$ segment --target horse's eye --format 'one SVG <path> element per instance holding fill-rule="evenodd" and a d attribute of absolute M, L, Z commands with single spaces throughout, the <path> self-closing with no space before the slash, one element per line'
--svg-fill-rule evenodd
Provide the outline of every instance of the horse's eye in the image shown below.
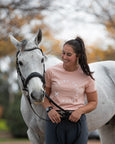
<path fill-rule="evenodd" d="M 41 61 L 42 64 L 44 62 L 44 58 L 42 58 Z"/>
<path fill-rule="evenodd" d="M 22 66 L 24 64 L 20 61 L 19 60 L 19 65 Z"/>

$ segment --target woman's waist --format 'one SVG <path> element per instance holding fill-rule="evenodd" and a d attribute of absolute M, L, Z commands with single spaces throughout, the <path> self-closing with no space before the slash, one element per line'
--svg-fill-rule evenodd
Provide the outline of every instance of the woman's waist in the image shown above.
<path fill-rule="evenodd" d="M 69 118 L 69 117 L 74 110 L 63 110 L 65 111 L 61 110 L 55 110 L 63 117 L 60 117 L 64 120 L 68 120 Z M 86 117 L 85 114 L 82 114 L 80 118 L 80 120 L 83 120 L 85 118 L 86 121 Z"/>
<path fill-rule="evenodd" d="M 69 118 L 69 117 L 73 111 L 74 110 L 55 110 L 61 115 L 61 119 L 64 120 L 68 120 Z"/>
<path fill-rule="evenodd" d="M 70 113 L 70 114 L 75 110 L 55 110 L 60 114 Z"/>

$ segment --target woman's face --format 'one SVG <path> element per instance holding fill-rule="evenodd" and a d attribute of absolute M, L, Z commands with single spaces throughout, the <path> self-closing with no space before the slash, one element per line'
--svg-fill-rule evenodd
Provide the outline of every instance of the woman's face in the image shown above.
<path fill-rule="evenodd" d="M 70 68 L 68 67 L 72 68 L 76 67 L 76 64 L 78 57 L 76 57 L 76 54 L 71 46 L 72 45 L 65 44 L 67 45 L 64 45 L 62 53 L 62 58 L 64 66 Z"/>

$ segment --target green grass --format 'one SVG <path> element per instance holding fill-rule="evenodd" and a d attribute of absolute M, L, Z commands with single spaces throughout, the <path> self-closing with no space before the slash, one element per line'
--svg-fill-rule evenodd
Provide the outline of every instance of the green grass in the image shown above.
<path fill-rule="evenodd" d="M 2 119 L 0 119 L 0 131 L 8 131 L 9 129 L 7 125 L 6 120 Z"/>
<path fill-rule="evenodd" d="M 12 142 L 17 141 L 30 141 L 27 139 L 15 139 L 17 138 L 11 139 L 7 139 L 5 138 L 3 139 L 4 138 L 0 139 L 0 142 L 10 142 L 14 141 Z"/>

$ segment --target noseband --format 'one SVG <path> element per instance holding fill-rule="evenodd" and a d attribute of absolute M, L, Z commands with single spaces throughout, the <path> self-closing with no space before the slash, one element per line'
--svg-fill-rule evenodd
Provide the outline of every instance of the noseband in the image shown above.
<path fill-rule="evenodd" d="M 45 65 L 43 62 L 43 69 L 44 67 L 43 74 L 42 76 L 41 74 L 37 72 L 33 72 L 28 75 L 27 78 L 24 78 L 23 74 L 21 73 L 18 61 L 18 56 L 20 52 L 19 50 L 16 55 L 16 66 L 17 72 L 21 79 L 23 86 L 23 90 L 28 91 L 28 87 L 27 86 L 29 82 L 32 78 L 36 77 L 40 78 L 40 79 L 43 83 L 43 87 L 45 84 L 45 77 L 44 79 L 45 71 Z M 41 49 L 36 47 L 31 49 L 26 50 L 22 50 L 25 52 L 28 51 L 32 51 L 37 49 L 41 51 L 41 52 L 43 56 L 43 53 Z"/>

